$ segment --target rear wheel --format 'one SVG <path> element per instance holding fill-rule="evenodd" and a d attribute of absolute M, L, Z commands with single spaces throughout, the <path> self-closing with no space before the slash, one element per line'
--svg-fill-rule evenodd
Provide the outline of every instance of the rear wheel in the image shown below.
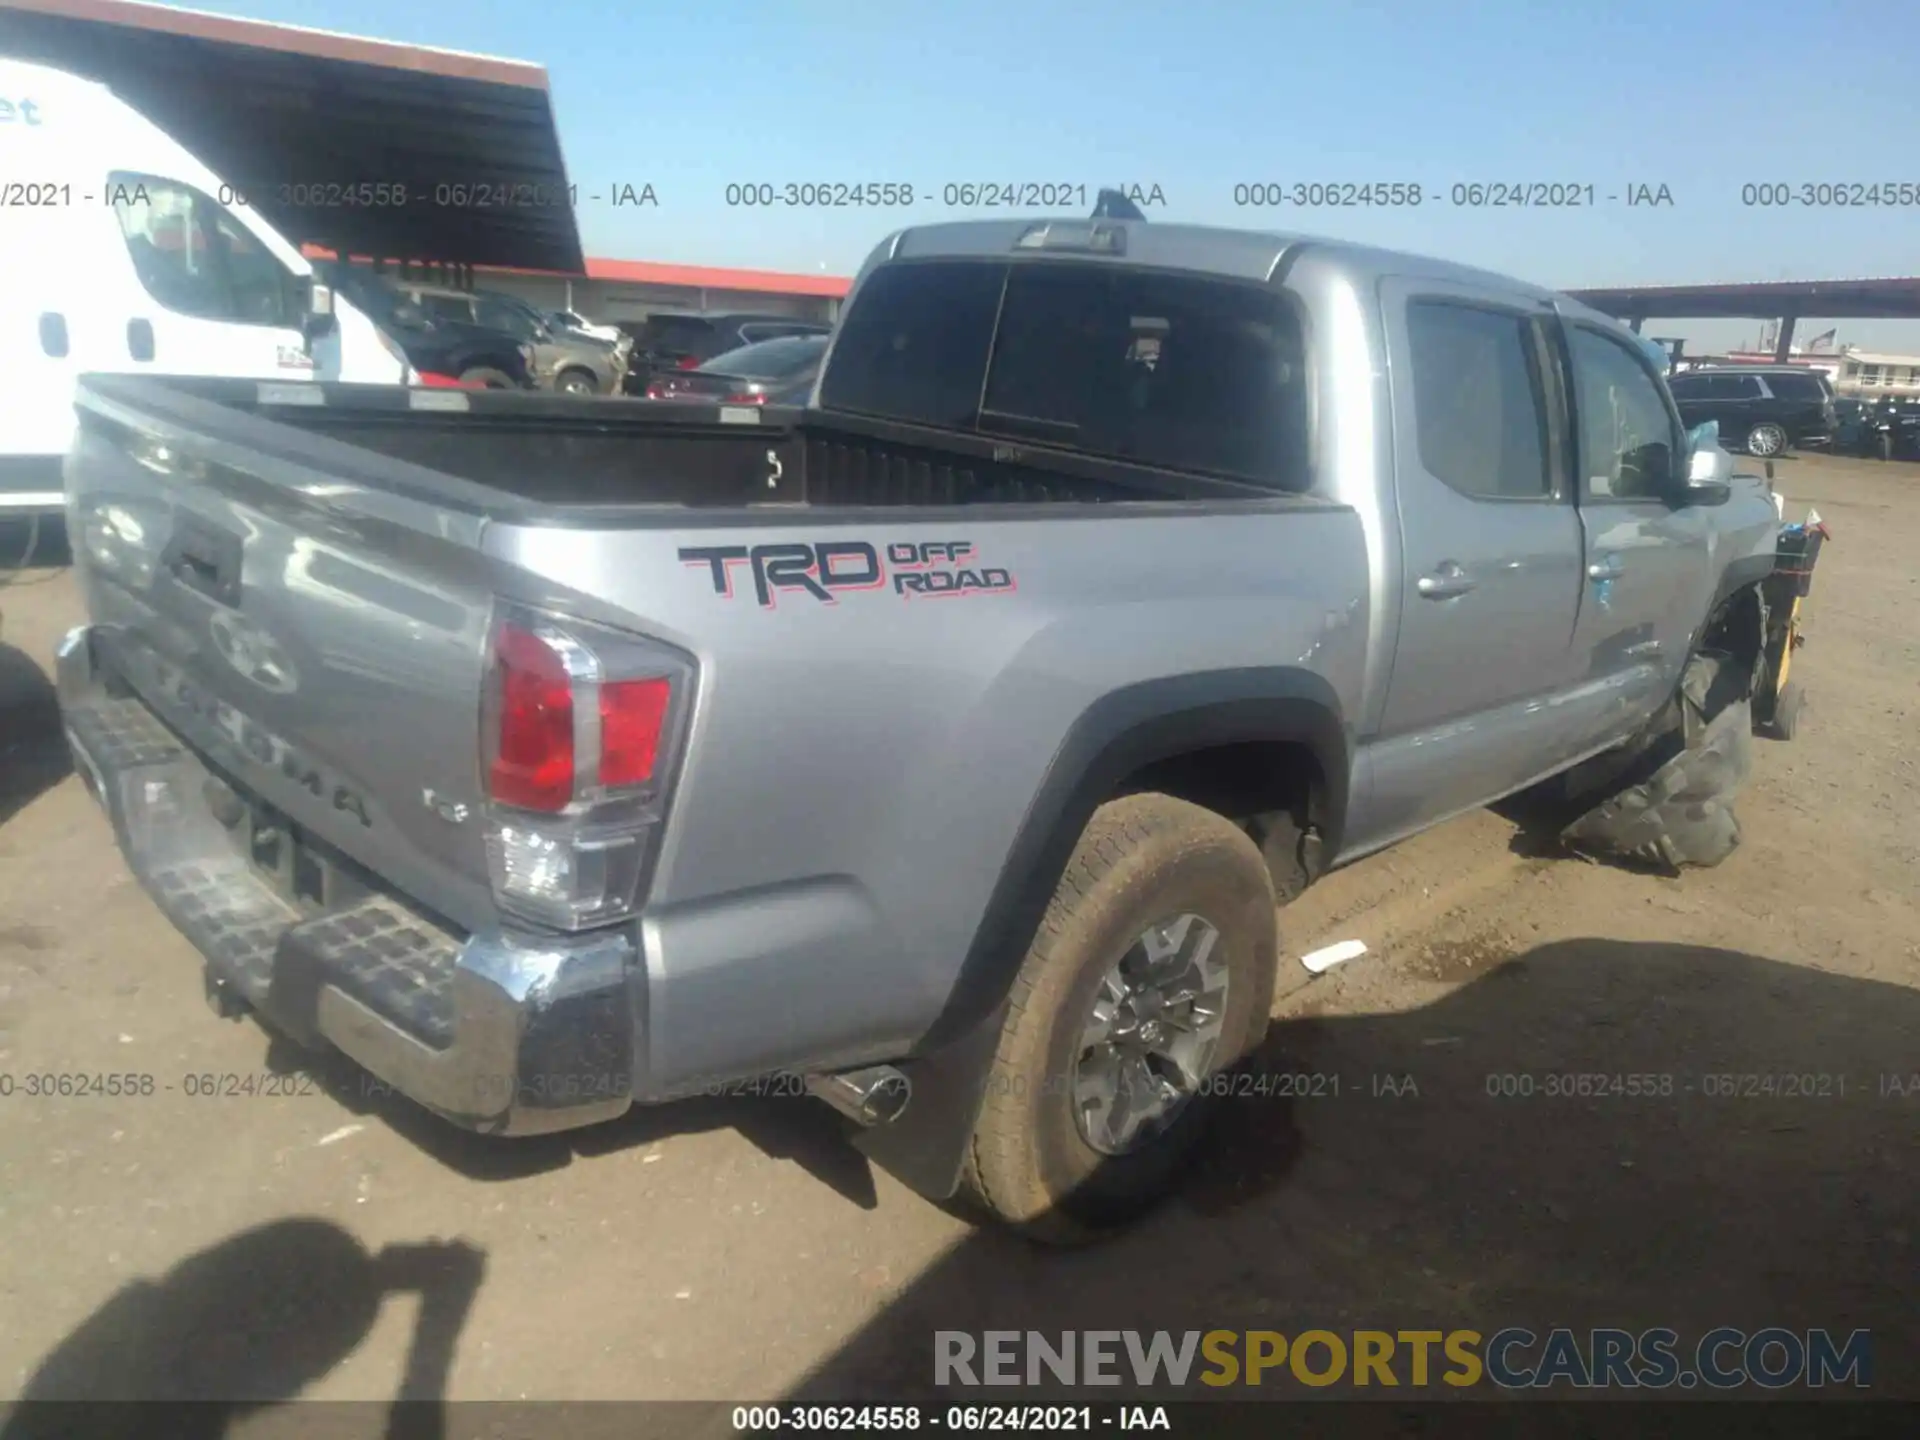
<path fill-rule="evenodd" d="M 1117 799 L 1097 811 L 1074 851 L 1016 980 L 969 1154 L 965 1182 L 974 1199 L 998 1218 L 1047 1243 L 1082 1243 L 1144 1211 L 1168 1192 L 1207 1126 L 1216 1074 L 1240 1060 L 1264 1037 L 1273 994 L 1278 943 L 1273 886 L 1259 850 L 1241 829 L 1215 813 L 1162 794 Z"/>
<path fill-rule="evenodd" d="M 1787 434 L 1781 426 L 1771 423 L 1763 423 L 1752 428 L 1747 439 L 1747 449 L 1752 456 L 1763 458 L 1770 458 L 1781 454 L 1787 447 Z"/>
<path fill-rule="evenodd" d="M 463 372 L 459 377 L 463 385 L 475 386 L 491 389 L 509 389 L 518 388 L 512 379 L 505 372 L 489 367 L 476 367 Z"/>

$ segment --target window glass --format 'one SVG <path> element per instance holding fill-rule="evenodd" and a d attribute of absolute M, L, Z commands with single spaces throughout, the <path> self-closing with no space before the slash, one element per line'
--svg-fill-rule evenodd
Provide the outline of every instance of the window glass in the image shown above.
<path fill-rule="evenodd" d="M 1767 376 L 1767 386 L 1776 396 L 1793 400 L 1819 402 L 1826 398 L 1826 392 L 1820 375 L 1781 373 Z"/>
<path fill-rule="evenodd" d="M 1551 493 L 1541 389 L 1526 319 L 1515 315 L 1451 302 L 1417 301 L 1408 306 L 1408 328 L 1412 360 L 1414 404 L 1420 459 L 1425 468 L 1452 488 L 1476 499 L 1537 499 Z"/>
<path fill-rule="evenodd" d="M 981 429 L 1022 435 L 1092 453 L 1165 468 L 1192 470 L 1288 489 L 1306 487 L 1306 383 L 1302 341 L 1295 314 L 1281 297 L 1265 290 L 1205 278 L 1090 266 L 1031 263 L 1011 267 L 982 409 Z"/>
<path fill-rule="evenodd" d="M 715 357 L 704 364 L 703 369 L 721 374 L 760 379 L 780 379 L 796 375 L 818 364 L 826 348 L 826 337 L 785 337 L 748 345 Z"/>
<path fill-rule="evenodd" d="M 821 401 L 824 407 L 961 430 L 974 427 L 1006 266 L 1000 263 L 921 262 L 886 266 L 869 277 L 842 324 L 833 363 L 824 371 Z"/>
<path fill-rule="evenodd" d="M 425 292 L 416 296 L 419 307 L 432 316 L 471 323 L 474 318 L 473 304 L 469 297 Z"/>
<path fill-rule="evenodd" d="M 1305 366 L 1298 321 L 1282 298 L 1264 290 L 1202 278 L 1071 263 L 932 261 L 888 266 L 870 277 L 842 323 L 823 385 L 822 406 L 930 425 L 1019 437 L 1134 463 L 1209 473 L 1286 489 L 1308 484 Z"/>
<path fill-rule="evenodd" d="M 229 213 L 192 187 L 156 178 L 116 174 L 110 178 L 116 219 L 140 282 L 156 302 L 177 313 L 223 322 L 268 325 L 284 325 L 290 273 L 269 250 Z"/>
<path fill-rule="evenodd" d="M 491 297 L 477 297 L 474 302 L 473 311 L 475 323 L 490 328 L 504 331 L 523 341 L 536 340 L 539 336 L 540 325 L 532 314 L 519 306 Z"/>
<path fill-rule="evenodd" d="M 272 325 L 284 323 L 289 273 L 264 245 L 230 214 L 215 207 L 212 212 L 213 226 L 218 248 L 224 254 L 235 318 L 245 323 Z"/>
<path fill-rule="evenodd" d="M 1664 493 L 1674 474 L 1674 435 L 1671 419 L 1653 379 L 1624 346 L 1593 331 L 1574 326 L 1569 332 L 1584 492 L 1595 498 L 1656 498 Z"/>

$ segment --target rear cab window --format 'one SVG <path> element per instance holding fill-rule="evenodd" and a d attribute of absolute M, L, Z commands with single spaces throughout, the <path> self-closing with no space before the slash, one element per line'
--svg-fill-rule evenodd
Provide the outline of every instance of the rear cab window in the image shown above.
<path fill-rule="evenodd" d="M 1266 288 L 1206 277 L 1074 262 L 942 260 L 901 262 L 875 271 L 841 324 L 820 397 L 822 408 L 951 430 L 1020 439 L 1141 466 L 1209 475 L 1269 489 L 1303 491 L 1310 485 L 1304 343 L 1297 312 L 1285 297 Z"/>

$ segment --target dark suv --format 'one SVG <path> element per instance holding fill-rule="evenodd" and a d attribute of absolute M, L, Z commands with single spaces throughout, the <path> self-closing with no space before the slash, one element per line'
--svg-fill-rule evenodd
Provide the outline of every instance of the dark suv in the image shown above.
<path fill-rule="evenodd" d="M 635 337 L 627 391 L 644 393 L 652 373 L 664 370 L 691 370 L 724 353 L 771 339 L 830 334 L 832 324 L 802 320 L 789 316 L 747 313 L 681 314 L 660 313 L 638 322 L 622 322 L 619 327 Z"/>
<path fill-rule="evenodd" d="M 1669 377 L 1669 387 L 1687 426 L 1717 421 L 1722 442 L 1727 448 L 1742 447 L 1757 458 L 1773 457 L 1792 447 L 1825 447 L 1831 445 L 1837 425 L 1832 389 L 1825 375 L 1806 367 L 1712 367 L 1683 372 Z"/>
<path fill-rule="evenodd" d="M 555 328 L 542 313 L 518 297 L 486 290 L 471 291 L 401 280 L 396 288 L 429 316 L 496 329 L 533 348 L 536 385 L 540 388 L 573 395 L 621 394 L 628 363 L 627 345 L 603 341 L 574 331 Z"/>

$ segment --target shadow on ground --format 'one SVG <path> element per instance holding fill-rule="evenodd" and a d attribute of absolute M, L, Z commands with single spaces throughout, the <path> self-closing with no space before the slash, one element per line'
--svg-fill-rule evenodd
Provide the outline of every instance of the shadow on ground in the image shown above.
<path fill-rule="evenodd" d="M 374 1254 L 333 1223 L 312 1218 L 280 1221 L 242 1233 L 187 1258 L 157 1280 L 137 1280 L 117 1293 L 43 1359 L 19 1398 L 25 1402 L 0 1421 L 0 1440 L 42 1440 L 70 1436 L 216 1440 L 253 1412 L 291 1398 L 339 1364 L 368 1335 L 385 1300 L 398 1293 L 418 1296 L 415 1327 L 389 1435 L 437 1436 L 445 1430 L 441 1404 L 456 1343 L 484 1274 L 484 1254 L 458 1241 L 389 1246 Z M 196 1402 L 164 1410 L 125 1401 Z"/>
<path fill-rule="evenodd" d="M 1260 1084 L 1223 1104 L 1216 1131 L 1184 1194 L 1136 1229 L 1084 1251 L 1045 1252 L 1003 1232 L 975 1231 L 823 1363 L 792 1397 L 1007 1401 L 1023 1392 L 937 1388 L 933 1336 L 937 1330 L 1333 1330 L 1672 1327 L 1688 1345 L 1715 1327 L 1872 1330 L 1874 1397 L 1920 1398 L 1920 1378 L 1911 1363 L 1920 1330 L 1912 1300 L 1920 1145 L 1920 992 L 1704 947 L 1580 940 L 1535 948 L 1428 1007 L 1404 1013 L 1280 1022 L 1247 1074 Z M 1312 1392 L 1281 1378 L 1287 1398 L 1352 1396 L 1343 1386 Z"/>
<path fill-rule="evenodd" d="M 53 684 L 31 657 L 18 648 L 0 640 L 0 825 L 71 772 L 70 758 L 62 734 L 59 708 Z M 0 617 L 4 617 L 9 590 L 0 587 Z"/>
<path fill-rule="evenodd" d="M 354 1113 L 373 1117 L 442 1164 L 475 1181 L 508 1182 L 680 1135 L 732 1129 L 770 1158 L 793 1162 L 860 1210 L 878 1206 L 876 1182 L 870 1163 L 847 1142 L 850 1125 L 822 1103 L 798 1093 L 792 1076 L 768 1081 L 769 1093 L 727 1093 L 653 1106 L 635 1106 L 618 1119 L 589 1129 L 508 1140 L 476 1134 L 448 1123 L 382 1085 L 337 1052 L 310 1052 L 278 1036 L 272 1036 L 266 1064 L 279 1074 L 306 1074 Z"/>

